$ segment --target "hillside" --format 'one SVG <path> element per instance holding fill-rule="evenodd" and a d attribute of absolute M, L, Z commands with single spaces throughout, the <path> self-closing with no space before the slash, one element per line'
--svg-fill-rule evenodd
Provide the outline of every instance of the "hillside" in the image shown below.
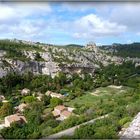
<path fill-rule="evenodd" d="M 99 69 L 103 66 L 106 66 L 112 63 L 119 64 L 123 63 L 125 61 L 134 61 L 138 66 L 140 61 L 137 57 L 140 57 L 140 49 L 139 45 L 140 43 L 126 44 L 123 45 L 119 44 L 114 44 L 110 46 L 106 46 L 98 47 L 94 44 L 88 44 L 85 46 L 78 45 L 74 44 L 64 45 L 65 46 L 60 46 L 49 44 L 45 44 L 37 42 L 37 43 L 33 42 L 18 40 L 10 40 L 6 39 L 8 40 L 0 40 L 0 77 L 2 77 L 8 74 L 9 73 L 14 72 L 22 74 L 26 72 L 31 72 L 34 74 L 45 74 L 50 75 L 53 77 L 60 71 L 71 74 L 74 73 L 80 73 L 87 72 L 93 74 Z"/>
<path fill-rule="evenodd" d="M 130 44 L 114 44 L 110 46 L 102 46 L 103 49 L 107 50 L 113 55 L 114 55 L 126 58 L 127 57 L 135 58 L 136 57 L 140 58 L 140 43 L 134 43 Z"/>
<path fill-rule="evenodd" d="M 127 127 L 134 117 L 140 110 L 139 106 L 140 102 L 140 79 L 139 58 L 130 58 L 114 55 L 111 51 L 112 46 L 103 47 L 101 48 L 93 44 L 88 44 L 83 47 L 77 45 L 59 46 L 55 45 L 30 42 L 19 40 L 1 40 L 0 43 L 0 133 L 4 139 L 33 139 L 50 138 L 59 134 L 59 138 L 80 139 L 116 139 L 120 137 L 123 131 Z M 7 118 L 13 118 L 17 118 L 9 122 Z M 19 118 L 23 119 L 19 124 Z"/>

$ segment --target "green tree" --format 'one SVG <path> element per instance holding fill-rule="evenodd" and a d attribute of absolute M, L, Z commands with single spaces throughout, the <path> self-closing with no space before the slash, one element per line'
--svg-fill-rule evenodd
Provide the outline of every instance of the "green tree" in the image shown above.
<path fill-rule="evenodd" d="M 58 106 L 56 105 L 60 105 L 64 102 L 60 99 L 55 97 L 53 98 L 51 98 L 50 102 L 50 106 L 53 107 Z"/>
<path fill-rule="evenodd" d="M 50 104 L 51 97 L 49 96 L 44 95 L 43 97 L 43 101 L 46 106 Z"/>
<path fill-rule="evenodd" d="M 27 96 L 23 98 L 22 101 L 28 103 L 30 103 L 36 101 L 36 98 L 33 96 Z"/>
<path fill-rule="evenodd" d="M 66 74 L 62 73 L 64 72 L 59 72 L 58 77 L 59 81 L 61 86 L 65 86 L 63 85 L 66 84 L 67 79 Z"/>
<path fill-rule="evenodd" d="M 110 139 L 117 138 L 117 134 L 114 127 L 112 126 L 104 125 L 106 126 L 102 126 L 96 129 L 96 131 L 94 135 L 94 138 L 99 139 Z"/>
<path fill-rule="evenodd" d="M 35 60 L 38 61 L 43 61 L 43 59 L 40 54 L 39 52 L 36 52 L 35 56 Z"/>
<path fill-rule="evenodd" d="M 2 107 L 0 109 L 0 116 L 3 117 L 10 115 L 13 113 L 13 109 L 12 104 L 8 102 L 9 103 L 3 103 Z"/>

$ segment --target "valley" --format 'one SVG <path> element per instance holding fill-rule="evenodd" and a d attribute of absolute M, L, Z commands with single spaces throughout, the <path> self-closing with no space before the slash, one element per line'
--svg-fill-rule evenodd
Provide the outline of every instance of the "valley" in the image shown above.
<path fill-rule="evenodd" d="M 7 139 L 11 138 L 16 139 L 39 139 L 48 138 L 58 133 L 64 132 L 74 127 L 71 135 L 65 135 L 68 133 L 65 133 L 58 138 L 65 138 L 70 139 L 74 138 L 79 139 L 112 139 L 110 138 L 117 139 L 121 137 L 123 132 L 126 130 L 133 119 L 140 111 L 139 105 L 140 103 L 140 65 L 139 67 L 140 59 L 138 53 L 140 50 L 139 43 L 126 45 L 126 44 L 107 46 L 98 46 L 90 43 L 85 46 L 82 46 L 73 44 L 61 46 L 23 41 L 24 40 L 0 40 L 0 133 L 3 138 Z M 136 46 L 137 53 L 130 56 L 129 55 L 133 49 L 133 54 Z M 127 55 L 123 55 L 121 52 L 125 53 L 127 49 Z"/>

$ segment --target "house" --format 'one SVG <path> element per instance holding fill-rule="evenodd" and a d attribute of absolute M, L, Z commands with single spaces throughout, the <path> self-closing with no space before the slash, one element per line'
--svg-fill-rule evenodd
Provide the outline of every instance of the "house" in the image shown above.
<path fill-rule="evenodd" d="M 4 99 L 6 98 L 2 95 L 0 95 L 0 101 L 6 100 Z"/>
<path fill-rule="evenodd" d="M 23 90 L 22 88 L 21 94 L 22 96 L 26 96 L 30 94 L 30 90 L 26 88 L 24 88 Z"/>
<path fill-rule="evenodd" d="M 52 112 L 53 116 L 57 119 L 55 120 L 61 120 L 61 121 L 65 119 L 66 119 L 72 115 L 72 113 L 73 109 L 71 108 L 70 110 L 70 107 L 66 107 L 63 105 L 60 105 L 56 106 Z"/>
<path fill-rule="evenodd" d="M 24 110 L 27 106 L 27 104 L 23 103 L 18 106 L 14 108 L 17 110 L 15 111 L 19 112 L 23 112 Z"/>
<path fill-rule="evenodd" d="M 59 105 L 55 107 L 53 113 L 54 114 L 59 114 L 60 115 L 62 111 L 66 110 L 66 107 L 63 105 Z"/>
<path fill-rule="evenodd" d="M 47 91 L 46 94 L 48 96 L 55 97 L 61 99 L 65 98 L 64 97 L 64 95 L 52 92 L 53 91 Z"/>
<path fill-rule="evenodd" d="M 44 95 L 45 94 L 39 93 L 37 93 L 37 97 L 36 98 L 40 101 L 42 101 L 42 99 Z"/>
<path fill-rule="evenodd" d="M 44 96 L 45 95 L 39 92 L 34 92 L 32 95 L 38 99 L 39 101 L 43 101 L 42 100 Z"/>
<path fill-rule="evenodd" d="M 27 123 L 26 118 L 23 116 L 19 114 L 15 114 L 5 117 L 5 127 L 10 127 L 11 124 L 15 122 L 17 122 L 21 124 L 26 123 Z"/>
<path fill-rule="evenodd" d="M 68 107 L 67 106 L 67 110 L 70 112 L 74 112 L 72 111 L 76 108 Z"/>
<path fill-rule="evenodd" d="M 56 112 L 57 111 L 52 111 L 53 116 L 56 118 L 60 116 L 60 113 Z"/>
<path fill-rule="evenodd" d="M 72 112 L 66 110 L 64 111 L 60 114 L 60 116 L 62 120 L 66 119 L 72 115 Z"/>

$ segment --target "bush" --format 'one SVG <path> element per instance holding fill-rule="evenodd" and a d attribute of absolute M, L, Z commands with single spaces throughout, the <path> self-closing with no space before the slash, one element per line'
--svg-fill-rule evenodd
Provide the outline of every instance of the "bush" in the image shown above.
<path fill-rule="evenodd" d="M 125 123 L 126 125 L 126 123 L 131 121 L 131 117 L 126 117 L 122 118 L 119 122 L 119 125 L 123 126 Z"/>
<path fill-rule="evenodd" d="M 60 105 L 64 102 L 60 99 L 55 97 L 53 98 L 51 98 L 50 101 L 50 105 L 52 108 L 58 105 Z"/>
<path fill-rule="evenodd" d="M 31 96 L 27 96 L 23 98 L 22 101 L 23 102 L 29 103 L 33 102 L 37 100 L 35 97 Z"/>

